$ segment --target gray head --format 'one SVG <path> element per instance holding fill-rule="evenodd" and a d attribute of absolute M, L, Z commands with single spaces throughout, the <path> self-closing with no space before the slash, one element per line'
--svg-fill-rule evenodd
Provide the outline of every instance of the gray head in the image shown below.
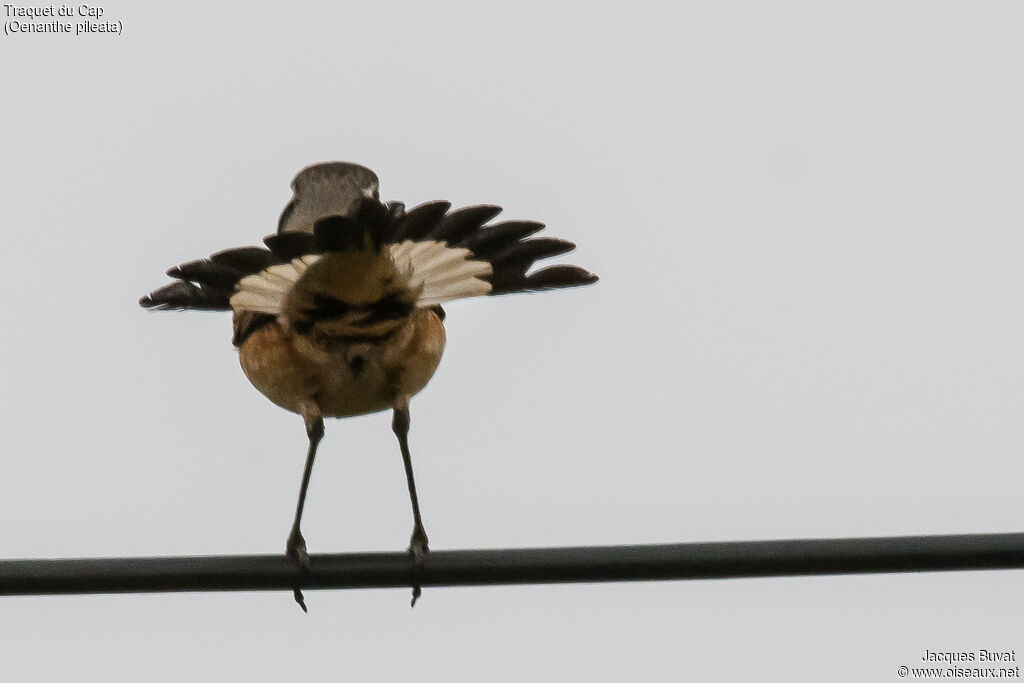
<path fill-rule="evenodd" d="M 292 181 L 293 198 L 283 211 L 279 221 L 278 232 L 295 231 L 312 233 L 315 221 L 328 216 L 353 216 L 358 209 L 364 197 L 379 198 L 379 180 L 373 171 L 360 165 L 347 162 L 327 162 L 309 166 L 301 170 Z"/>

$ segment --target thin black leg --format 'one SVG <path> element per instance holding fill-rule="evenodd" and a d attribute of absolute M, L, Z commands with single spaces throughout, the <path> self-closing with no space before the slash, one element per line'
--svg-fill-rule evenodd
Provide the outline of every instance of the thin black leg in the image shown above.
<path fill-rule="evenodd" d="M 392 428 L 398 439 L 403 458 L 414 519 L 414 524 L 409 551 L 412 553 L 415 565 L 415 570 L 413 578 L 412 598 L 411 605 L 414 606 L 422 591 L 420 581 L 425 557 L 428 551 L 428 539 L 422 522 L 414 478 L 408 441 L 408 434 L 410 423 L 410 416 L 407 402 L 403 402 L 394 408 Z"/>
<path fill-rule="evenodd" d="M 324 434 L 324 426 L 322 418 L 318 416 L 307 420 L 307 432 L 309 443 L 296 509 L 294 520 L 286 546 L 286 554 L 295 558 L 301 567 L 308 572 L 310 561 L 305 542 L 300 530 L 301 519 L 312 469 L 318 445 Z M 294 588 L 294 598 L 304 612 L 308 611 L 304 601 L 303 594 L 299 588 Z"/>

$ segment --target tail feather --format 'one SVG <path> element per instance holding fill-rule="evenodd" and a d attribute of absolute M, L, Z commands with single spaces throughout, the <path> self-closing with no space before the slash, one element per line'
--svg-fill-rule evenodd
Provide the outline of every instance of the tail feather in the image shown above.
<path fill-rule="evenodd" d="M 389 214 L 388 222 L 380 229 L 379 238 L 381 244 L 389 244 L 397 241 L 395 238 L 397 228 L 405 214 L 405 207 L 404 202 L 392 201 L 385 204 Z"/>
<path fill-rule="evenodd" d="M 479 231 L 483 225 L 502 211 L 501 207 L 489 205 L 478 205 L 463 208 L 447 213 L 434 228 L 427 232 L 424 238 L 430 240 L 443 241 L 451 245 L 456 245 L 470 235 Z"/>
<path fill-rule="evenodd" d="M 441 219 L 451 206 L 450 202 L 444 201 L 433 201 L 418 206 L 405 213 L 398 219 L 390 236 L 390 241 L 394 243 L 400 243 L 404 241 L 422 241 L 428 233 L 436 227 Z"/>
<path fill-rule="evenodd" d="M 475 278 L 463 278 L 444 284 L 432 284 L 424 287 L 423 291 L 417 299 L 417 307 L 431 307 L 449 302 L 457 299 L 485 295 L 489 293 L 491 289 L 490 284 Z"/>
<path fill-rule="evenodd" d="M 578 266 L 564 265 L 556 265 L 539 270 L 530 275 L 523 280 L 514 280 L 520 289 L 514 291 L 538 291 L 591 284 L 598 281 L 598 276 Z M 492 282 L 495 287 L 495 293 L 504 293 L 500 290 L 501 284 Z"/>
<path fill-rule="evenodd" d="M 159 288 L 139 300 L 140 306 L 162 310 L 231 310 L 230 299 L 236 285 L 242 279 L 265 268 L 265 264 L 273 264 L 276 259 L 269 250 L 256 247 L 243 247 L 219 252 L 209 258 L 191 261 L 168 270 L 167 275 L 180 281 Z"/>
<path fill-rule="evenodd" d="M 529 240 L 516 242 L 488 258 L 496 270 L 503 269 L 516 269 L 524 272 L 528 269 L 538 260 L 567 253 L 575 249 L 575 243 L 555 238 L 536 238 Z"/>
<path fill-rule="evenodd" d="M 286 261 L 309 254 L 319 253 L 320 249 L 319 244 L 313 234 L 301 232 L 284 232 L 265 237 L 264 242 L 276 258 L 281 261 Z"/>
<path fill-rule="evenodd" d="M 372 234 L 365 230 L 365 225 L 358 219 L 342 216 L 332 216 L 320 220 L 314 226 L 314 236 L 318 244 L 319 249 L 324 252 L 333 251 L 337 252 L 360 249 L 364 243 L 364 234 Z"/>
<path fill-rule="evenodd" d="M 470 250 L 462 248 L 453 248 L 448 246 L 443 242 L 427 242 L 422 244 L 429 244 L 435 248 L 425 249 L 415 253 L 413 266 L 417 274 L 425 276 L 429 273 L 443 275 L 447 270 L 456 269 L 474 256 Z"/>
<path fill-rule="evenodd" d="M 486 257 L 496 251 L 516 242 L 524 239 L 540 231 L 546 226 L 542 223 L 531 221 L 507 221 L 494 224 L 485 229 L 466 237 L 456 245 L 468 248 L 475 253 Z"/>
<path fill-rule="evenodd" d="M 267 247 L 243 247 L 216 252 L 210 258 L 187 262 L 168 271 L 168 275 L 179 280 L 156 290 L 139 301 L 143 307 L 161 309 L 235 310 L 236 318 L 253 319 L 256 325 L 281 314 L 307 326 L 317 325 L 333 334 L 384 333 L 412 307 L 432 307 L 459 298 L 571 287 L 597 282 L 597 276 L 577 266 L 557 265 L 528 273 L 537 261 L 567 253 L 576 247 L 571 241 L 535 236 L 545 225 L 532 221 L 508 221 L 487 225 L 502 209 L 494 205 L 477 205 L 450 211 L 449 201 L 427 202 L 407 211 L 401 202 L 382 203 L 369 196 L 368 185 L 351 182 L 352 169 L 344 166 L 310 173 L 296 185 L 296 200 L 282 218 L 280 231 L 263 240 Z M 318 215 L 331 205 L 329 178 L 340 174 L 347 178 L 344 214 Z M 359 203 L 349 202 L 358 194 Z"/>
<path fill-rule="evenodd" d="M 160 310 L 211 310 L 215 311 L 230 310 L 230 291 L 215 289 L 185 281 L 177 281 L 157 289 L 139 300 L 139 304 L 144 308 Z"/>
<path fill-rule="evenodd" d="M 276 262 L 274 254 L 265 248 L 251 246 L 253 247 L 242 247 L 224 250 L 211 255 L 210 260 L 214 262 L 249 274 L 257 272 L 272 265 Z"/>
<path fill-rule="evenodd" d="M 208 259 L 202 259 L 188 262 L 170 269 L 165 273 L 170 277 L 181 280 L 189 281 L 217 288 L 230 290 L 238 280 L 244 277 L 247 273 L 232 267 L 220 264 Z"/>

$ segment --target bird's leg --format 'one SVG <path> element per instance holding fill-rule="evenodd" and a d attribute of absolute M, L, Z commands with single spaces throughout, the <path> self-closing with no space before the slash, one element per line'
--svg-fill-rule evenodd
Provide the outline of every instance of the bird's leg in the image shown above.
<path fill-rule="evenodd" d="M 286 554 L 296 559 L 302 569 L 308 571 L 310 567 L 310 559 L 306 548 L 306 544 L 300 530 L 301 519 L 312 468 L 318 445 L 324 433 L 324 425 L 318 409 L 309 408 L 302 411 L 306 426 L 309 443 L 296 509 L 294 521 L 286 545 Z M 294 588 L 294 595 L 295 599 L 303 611 L 307 611 L 302 592 L 299 588 Z"/>
<path fill-rule="evenodd" d="M 412 607 L 421 594 L 420 577 L 423 567 L 425 557 L 428 551 L 428 539 L 421 518 L 415 484 L 408 442 L 408 434 L 410 423 L 410 416 L 407 397 L 401 397 L 394 406 L 392 428 L 398 439 L 403 458 L 414 519 L 414 525 L 409 550 L 413 557 L 415 565 L 412 594 Z"/>

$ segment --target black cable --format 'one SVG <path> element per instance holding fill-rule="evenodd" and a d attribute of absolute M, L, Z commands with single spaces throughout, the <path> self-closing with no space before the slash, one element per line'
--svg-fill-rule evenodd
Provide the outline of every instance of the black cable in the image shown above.
<path fill-rule="evenodd" d="M 436 550 L 429 552 L 419 579 L 423 586 L 441 586 L 696 579 L 1024 568 L 1024 533 L 996 534 L 694 543 L 656 545 L 475 550 Z M 282 555 L 253 555 L 139 558 L 0 560 L 0 595 L 248 590 L 279 590 L 332 588 L 408 587 L 412 584 L 413 560 L 407 552 L 311 555 L 311 571 L 303 572 L 294 561 Z"/>

